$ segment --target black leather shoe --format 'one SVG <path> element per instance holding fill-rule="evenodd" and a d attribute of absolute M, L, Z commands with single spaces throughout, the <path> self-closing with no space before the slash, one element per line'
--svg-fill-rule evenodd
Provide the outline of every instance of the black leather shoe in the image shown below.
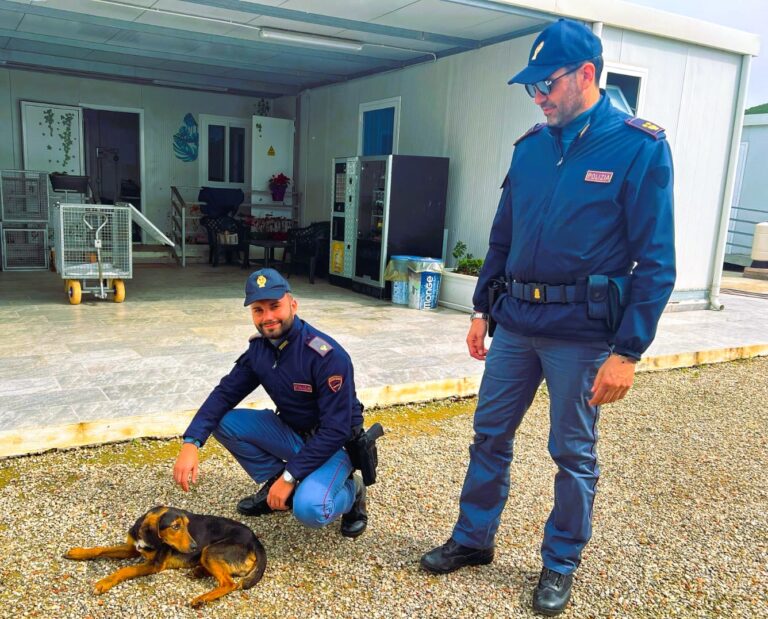
<path fill-rule="evenodd" d="M 366 488 L 358 474 L 353 476 L 356 488 L 356 495 L 355 500 L 350 511 L 343 515 L 341 525 L 340 531 L 343 536 L 351 538 L 355 538 L 361 535 L 367 527 L 367 523 Z"/>
<path fill-rule="evenodd" d="M 457 543 L 451 538 L 444 544 L 423 555 L 420 564 L 423 569 L 434 574 L 446 574 L 467 566 L 491 564 L 494 557 L 494 547 L 483 549 L 470 548 Z"/>
<path fill-rule="evenodd" d="M 564 575 L 544 567 L 541 572 L 538 584 L 533 594 L 533 607 L 535 611 L 547 616 L 554 616 L 563 612 L 570 598 L 571 590 L 573 579 L 573 574 Z"/>
<path fill-rule="evenodd" d="M 268 514 L 274 511 L 267 503 L 267 498 L 271 487 L 274 483 L 282 474 L 281 472 L 271 478 L 261 486 L 257 492 L 242 499 L 237 505 L 237 511 L 243 515 L 255 517 Z M 292 507 L 293 499 L 292 493 L 287 502 L 288 508 Z"/>

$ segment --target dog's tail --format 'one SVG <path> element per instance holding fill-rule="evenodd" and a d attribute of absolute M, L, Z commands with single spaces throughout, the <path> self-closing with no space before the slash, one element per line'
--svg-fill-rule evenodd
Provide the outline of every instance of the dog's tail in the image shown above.
<path fill-rule="evenodd" d="M 240 589 L 245 590 L 250 588 L 257 584 L 262 578 L 266 568 L 267 560 L 266 550 L 258 539 L 254 539 L 255 545 L 254 550 L 255 558 L 255 562 L 252 568 L 243 578 L 240 583 Z"/>

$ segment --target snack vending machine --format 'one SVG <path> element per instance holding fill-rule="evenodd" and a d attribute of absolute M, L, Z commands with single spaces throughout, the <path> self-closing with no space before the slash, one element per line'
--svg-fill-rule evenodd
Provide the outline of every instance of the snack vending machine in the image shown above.
<path fill-rule="evenodd" d="M 389 298 L 391 288 L 384 279 L 385 268 L 392 255 L 409 255 L 436 258 L 444 258 L 446 231 L 444 227 L 449 158 L 400 155 L 381 156 L 363 156 L 333 159 L 333 170 L 329 282 L 379 298 Z"/>

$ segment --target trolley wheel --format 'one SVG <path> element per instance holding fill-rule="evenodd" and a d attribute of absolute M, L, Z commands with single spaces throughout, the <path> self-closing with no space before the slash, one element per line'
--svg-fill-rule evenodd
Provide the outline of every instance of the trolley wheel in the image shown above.
<path fill-rule="evenodd" d="M 114 299 L 113 299 L 115 303 L 120 303 L 124 301 L 126 294 L 124 281 L 120 279 L 115 279 L 112 281 L 113 285 L 112 289 L 114 295 Z"/>
<path fill-rule="evenodd" d="M 76 280 L 68 280 L 69 285 L 67 291 L 70 305 L 76 305 L 81 303 L 82 295 L 82 291 L 80 282 Z"/>
<path fill-rule="evenodd" d="M 72 281 L 73 280 L 65 279 L 64 282 L 64 292 L 67 293 L 68 293 L 70 285 Z"/>

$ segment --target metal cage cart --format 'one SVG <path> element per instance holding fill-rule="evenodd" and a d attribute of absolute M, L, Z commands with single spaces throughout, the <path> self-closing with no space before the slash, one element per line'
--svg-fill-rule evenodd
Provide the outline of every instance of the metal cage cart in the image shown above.
<path fill-rule="evenodd" d="M 91 293 L 102 300 L 113 294 L 113 301 L 119 303 L 125 299 L 125 280 L 132 278 L 132 268 L 131 207 L 126 205 L 58 204 L 55 205 L 54 229 L 56 264 L 58 272 L 65 281 L 65 291 L 71 304 L 80 304 L 83 293 Z"/>
<path fill-rule="evenodd" d="M 49 208 L 48 175 L 44 172 L 39 172 L 16 170 L 1 170 L 0 175 L 0 219 L 3 223 L 0 235 L 0 254 L 2 254 L 2 269 L 27 271 L 34 270 L 46 270 L 48 266 L 48 230 Z"/>

